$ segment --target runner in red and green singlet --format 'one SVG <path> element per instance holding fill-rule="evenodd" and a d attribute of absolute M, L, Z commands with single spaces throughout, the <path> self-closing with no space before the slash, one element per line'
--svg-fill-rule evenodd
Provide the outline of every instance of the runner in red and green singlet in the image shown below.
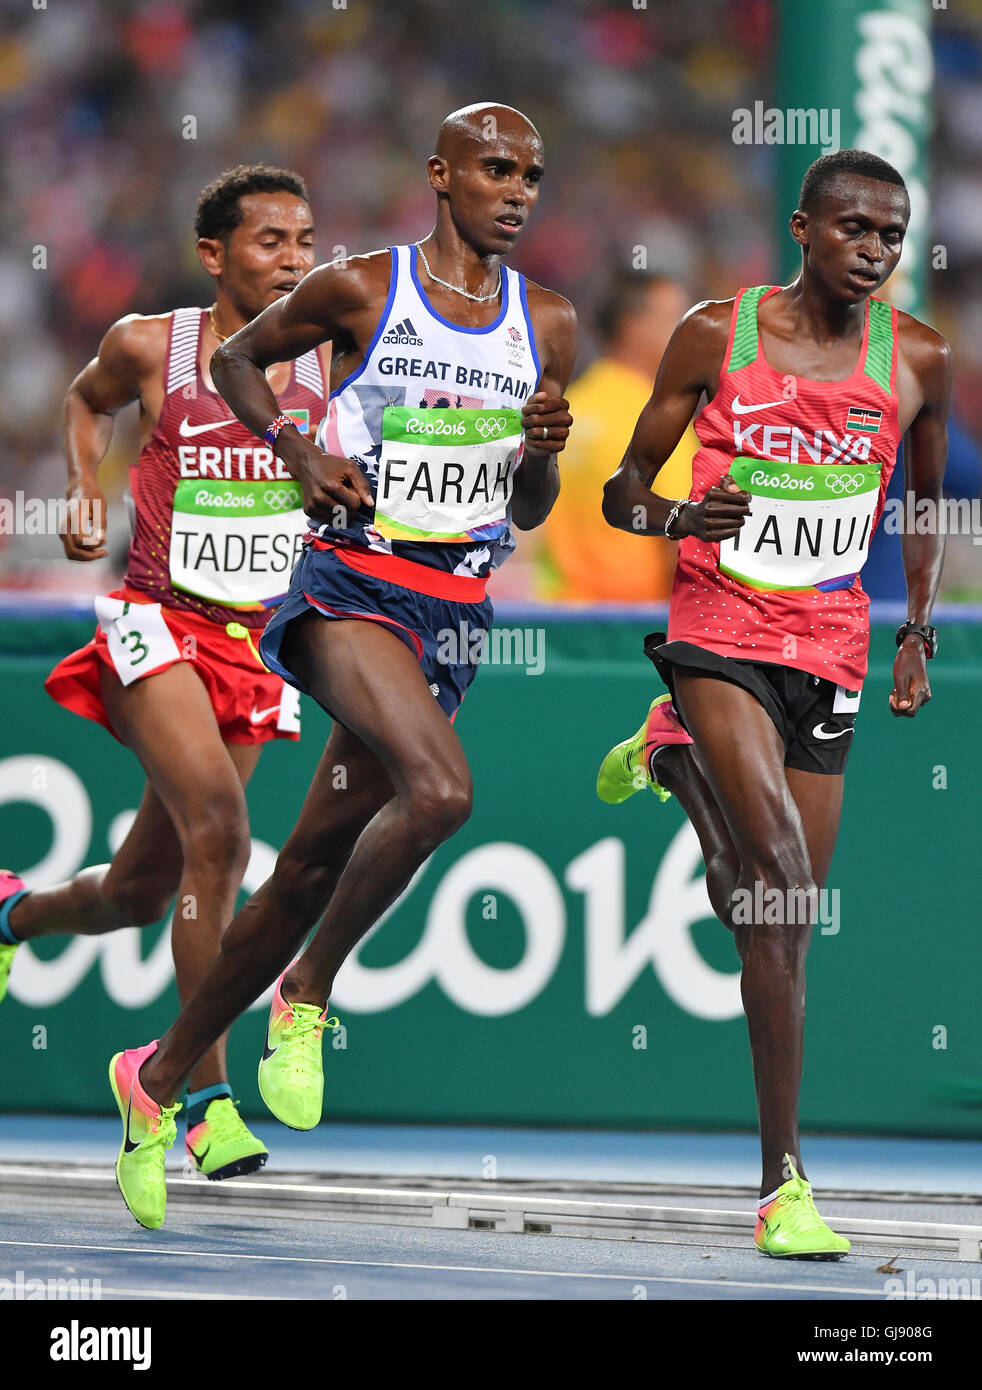
<path fill-rule="evenodd" d="M 756 1248 L 770 1255 L 837 1259 L 850 1247 L 819 1218 L 804 1174 L 798 1132 L 807 946 L 839 829 L 845 765 L 867 666 L 869 605 L 859 578 L 902 438 L 908 486 L 919 502 L 941 500 L 951 371 L 947 342 L 929 328 L 874 296 L 898 263 L 910 210 L 906 187 L 896 170 L 873 155 L 849 149 L 822 157 L 807 172 L 790 231 L 802 250 L 802 275 L 791 286 L 744 289 L 734 301 L 699 304 L 679 324 L 621 467 L 605 487 L 604 512 L 610 524 L 625 530 L 669 535 L 680 540 L 667 634 L 652 634 L 644 646 L 672 693 L 653 702 L 642 729 L 607 754 L 597 783 L 602 800 L 618 802 L 645 786 L 678 796 L 701 839 L 712 908 L 735 937 L 754 1066 L 763 1160 Z M 927 625 L 940 577 L 943 543 L 937 529 L 903 538 L 909 619 L 899 632 L 890 710 L 911 718 L 930 697 L 925 661 L 934 655 L 938 634 Z M 651 480 L 676 445 L 703 397 L 690 497 L 677 503 L 650 493 Z"/>

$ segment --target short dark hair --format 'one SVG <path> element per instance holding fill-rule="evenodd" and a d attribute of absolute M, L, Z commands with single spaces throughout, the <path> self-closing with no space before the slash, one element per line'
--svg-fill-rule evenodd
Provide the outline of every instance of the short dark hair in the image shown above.
<path fill-rule="evenodd" d="M 655 284 L 676 284 L 672 276 L 656 271 L 619 269 L 611 277 L 597 305 L 595 319 L 598 333 L 603 343 L 608 344 L 614 340 L 623 321 L 629 314 L 639 312 L 642 306 L 641 301 L 646 291 Z"/>
<path fill-rule="evenodd" d="M 239 165 L 224 171 L 201 192 L 197 206 L 194 225 L 196 238 L 221 239 L 226 240 L 243 219 L 239 199 L 249 194 L 287 192 L 309 202 L 306 185 L 302 177 L 296 172 L 259 163 L 251 165 Z"/>
<path fill-rule="evenodd" d="M 845 149 L 823 155 L 812 163 L 805 173 L 799 196 L 798 207 L 801 212 L 811 213 L 841 175 L 856 175 L 900 186 L 907 192 L 905 181 L 897 169 L 881 158 L 867 151 L 856 149 Z"/>

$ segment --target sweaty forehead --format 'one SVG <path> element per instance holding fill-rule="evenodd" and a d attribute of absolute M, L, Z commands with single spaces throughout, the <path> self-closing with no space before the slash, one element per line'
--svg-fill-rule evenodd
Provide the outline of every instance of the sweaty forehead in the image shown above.
<path fill-rule="evenodd" d="M 525 117 L 510 108 L 488 106 L 449 117 L 439 132 L 436 149 L 437 154 L 447 158 L 487 158 L 495 155 L 523 162 L 543 163 L 544 155 L 542 140 L 535 129 Z"/>
<path fill-rule="evenodd" d="M 241 216 L 240 228 L 251 230 L 261 226 L 288 228 L 310 225 L 312 218 L 309 206 L 302 198 L 285 190 L 268 193 L 252 193 L 243 195 L 238 199 Z"/>
<path fill-rule="evenodd" d="M 878 220 L 907 223 L 910 209 L 907 193 L 902 186 L 881 180 L 847 174 L 839 176 L 825 188 L 821 198 L 825 213 L 830 216 L 842 216 L 848 213 L 854 213 Z"/>

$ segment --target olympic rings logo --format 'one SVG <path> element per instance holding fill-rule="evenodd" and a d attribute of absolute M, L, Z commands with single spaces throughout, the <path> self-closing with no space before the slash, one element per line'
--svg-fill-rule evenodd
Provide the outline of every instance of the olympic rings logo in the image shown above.
<path fill-rule="evenodd" d="M 278 490 L 268 489 L 264 494 L 264 500 L 273 512 L 280 512 L 297 508 L 297 503 L 295 493 L 287 488 Z"/>
<path fill-rule="evenodd" d="M 826 475 L 825 480 L 826 485 L 834 495 L 853 495 L 863 487 L 865 480 L 863 476 L 853 472 L 846 471 L 841 473 L 830 473 Z"/>
<path fill-rule="evenodd" d="M 490 418 L 482 417 L 475 422 L 478 431 L 485 440 L 500 437 L 504 432 L 507 426 L 507 420 L 503 417 Z"/>

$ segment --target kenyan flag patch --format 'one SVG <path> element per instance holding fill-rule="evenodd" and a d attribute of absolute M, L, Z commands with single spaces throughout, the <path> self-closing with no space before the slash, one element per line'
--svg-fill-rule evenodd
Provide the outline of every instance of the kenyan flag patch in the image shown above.
<path fill-rule="evenodd" d="M 847 414 L 846 427 L 847 431 L 852 430 L 873 434 L 878 433 L 882 419 L 882 411 L 858 407 L 850 407 Z"/>
<path fill-rule="evenodd" d="M 300 433 L 305 434 L 309 434 L 309 409 L 304 408 L 300 409 L 288 409 L 284 412 L 293 422 Z"/>

